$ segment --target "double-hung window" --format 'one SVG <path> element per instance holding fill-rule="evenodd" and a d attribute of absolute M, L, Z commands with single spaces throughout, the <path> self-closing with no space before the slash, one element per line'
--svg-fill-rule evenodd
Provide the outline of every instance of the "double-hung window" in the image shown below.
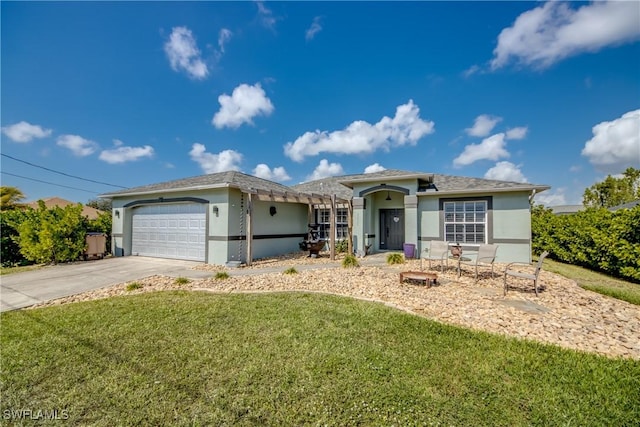
<path fill-rule="evenodd" d="M 443 203 L 444 213 L 444 223 L 445 239 L 450 242 L 484 244 L 487 240 L 486 229 L 487 231 L 487 201 L 483 200 L 479 201 L 452 201 Z"/>
<path fill-rule="evenodd" d="M 345 208 L 338 208 L 336 211 L 336 232 L 335 237 L 339 240 L 348 238 L 348 210 Z M 320 233 L 319 237 L 322 239 L 329 239 L 330 223 L 330 209 L 317 209 L 317 220 L 320 227 Z"/>

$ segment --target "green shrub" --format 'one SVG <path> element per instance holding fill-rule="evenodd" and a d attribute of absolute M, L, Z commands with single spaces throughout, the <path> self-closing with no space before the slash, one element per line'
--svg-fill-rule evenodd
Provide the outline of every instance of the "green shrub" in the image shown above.
<path fill-rule="evenodd" d="M 126 290 L 129 291 L 133 291 L 139 289 L 140 289 L 144 286 L 141 283 L 137 282 L 132 282 L 128 284 L 127 283 Z"/>
<path fill-rule="evenodd" d="M 74 261 L 80 258 L 84 254 L 86 243 L 86 218 L 82 216 L 82 204 L 69 205 L 64 208 L 56 207 L 46 208 L 43 201 L 38 200 L 39 209 L 26 209 L 21 222 L 16 226 L 19 233 L 18 241 L 22 255 L 28 260 L 38 263 L 54 263 Z"/>
<path fill-rule="evenodd" d="M 185 277 L 179 277 L 177 278 L 176 278 L 174 283 L 180 285 L 182 285 L 190 283 L 190 279 L 189 279 Z"/>
<path fill-rule="evenodd" d="M 22 220 L 25 216 L 22 210 L 14 209 L 15 210 L 0 211 L 0 232 L 1 236 L 0 251 L 1 249 L 0 259 L 3 267 L 30 264 L 20 252 L 18 227 Z"/>
<path fill-rule="evenodd" d="M 286 274 L 296 274 L 299 272 L 293 267 L 291 267 L 289 268 L 282 273 Z"/>
<path fill-rule="evenodd" d="M 603 208 L 590 209 L 569 215 L 554 215 L 550 209 L 546 209 L 541 206 L 535 206 L 532 210 L 532 242 L 533 252 L 538 254 L 545 250 L 550 251 L 550 258 L 566 263 L 584 267 L 636 282 L 640 282 L 640 205 L 630 209 L 623 209 L 613 212 Z"/>
<path fill-rule="evenodd" d="M 400 253 L 391 253 L 387 255 L 386 263 L 390 265 L 398 264 L 402 264 L 405 262 L 404 255 Z"/>
<path fill-rule="evenodd" d="M 336 242 L 335 247 L 337 253 L 346 253 L 348 249 L 348 243 L 347 239 L 343 239 Z"/>
<path fill-rule="evenodd" d="M 84 253 L 86 242 L 85 237 L 87 232 L 100 232 L 106 234 L 106 252 L 110 252 L 112 223 L 111 212 L 102 212 L 97 219 L 89 220 L 82 215 L 82 208 L 80 204 L 70 205 L 63 208 L 57 207 L 47 208 L 42 202 L 37 208 L 15 209 L 0 212 L 0 231 L 2 240 L 1 244 L 2 252 L 0 257 L 3 266 L 24 265 L 35 263 L 54 263 L 74 261 L 80 258 Z"/>
<path fill-rule="evenodd" d="M 219 271 L 221 272 L 217 272 L 214 277 L 215 279 L 220 280 L 228 279 L 231 276 L 225 271 Z"/>
<path fill-rule="evenodd" d="M 359 267 L 360 265 L 357 259 L 354 255 L 348 254 L 350 255 L 346 255 L 342 262 L 342 265 L 344 268 Z"/>

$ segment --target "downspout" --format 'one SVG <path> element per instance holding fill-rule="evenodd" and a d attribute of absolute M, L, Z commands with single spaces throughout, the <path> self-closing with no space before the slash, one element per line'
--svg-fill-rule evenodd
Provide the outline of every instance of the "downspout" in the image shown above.
<path fill-rule="evenodd" d="M 532 189 L 531 194 L 529 197 L 529 201 L 530 209 L 531 210 L 532 205 L 534 197 L 536 194 L 536 189 Z"/>

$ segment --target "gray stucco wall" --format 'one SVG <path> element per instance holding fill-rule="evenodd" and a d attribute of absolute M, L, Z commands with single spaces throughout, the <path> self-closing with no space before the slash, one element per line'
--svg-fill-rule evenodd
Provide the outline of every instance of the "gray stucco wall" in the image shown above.
<path fill-rule="evenodd" d="M 135 202 L 141 202 L 137 206 L 152 204 L 164 204 L 187 198 L 196 198 L 205 200 L 207 205 L 206 262 L 212 264 L 223 265 L 228 261 L 247 262 L 247 240 L 248 226 L 247 221 L 248 195 L 236 189 L 221 188 L 204 191 L 162 193 L 162 202 L 158 195 L 148 196 L 132 196 L 113 199 L 113 242 L 114 254 L 127 256 L 131 254 L 132 217 L 136 207 L 124 207 Z M 308 208 L 307 204 L 261 201 L 253 198 L 253 258 L 263 258 L 298 251 L 298 244 L 307 233 L 307 216 Z M 272 216 L 269 209 L 273 206 L 276 210 L 276 214 Z"/>
<path fill-rule="evenodd" d="M 300 251 L 298 244 L 306 237 L 308 230 L 308 205 L 304 204 L 262 201 L 255 201 L 253 205 L 253 255 L 254 259 L 262 258 Z M 275 207 L 277 213 L 272 216 L 270 212 L 270 207 Z"/>
<path fill-rule="evenodd" d="M 491 208 L 487 215 L 487 243 L 499 245 L 496 261 L 501 263 L 516 262 L 531 262 L 531 222 L 528 192 L 514 193 L 476 194 L 472 197 L 491 198 Z M 430 240 L 444 240 L 444 217 L 441 208 L 441 196 L 435 195 L 419 196 L 418 212 L 419 232 L 420 238 L 419 247 L 421 252 L 428 248 Z M 466 200 L 465 195 L 456 196 L 446 195 L 446 200 Z M 462 245 L 470 250 L 478 246 L 472 244 Z"/>
<path fill-rule="evenodd" d="M 365 244 L 371 244 L 372 253 L 379 250 L 379 227 L 380 209 L 405 209 L 405 242 L 417 244 L 419 251 L 423 251 L 431 240 L 443 240 L 444 228 L 440 199 L 444 197 L 437 194 L 418 195 L 416 213 L 410 212 L 408 206 L 415 192 L 415 181 L 393 182 L 394 187 L 403 185 L 410 191 L 408 196 L 401 192 L 379 188 L 374 192 L 364 194 L 362 199 L 366 205 L 365 209 L 353 209 L 354 250 L 362 250 Z M 248 196 L 235 189 L 221 188 L 204 191 L 174 192 L 162 194 L 164 201 L 188 197 L 194 197 L 206 200 L 207 210 L 206 262 L 221 265 L 233 260 L 247 262 L 247 233 L 246 212 L 248 208 Z M 253 259 L 275 256 L 299 250 L 298 245 L 307 231 L 308 209 L 307 204 L 253 200 Z M 498 262 L 531 262 L 531 225 L 528 192 L 515 193 L 474 194 L 474 197 L 491 197 L 491 208 L 488 217 L 488 243 L 499 244 Z M 132 209 L 123 207 L 132 202 L 146 200 L 150 203 L 159 203 L 159 195 L 119 197 L 113 200 L 113 227 L 112 248 L 115 255 L 131 255 Z M 372 188 L 377 184 L 370 183 L 355 188 L 354 193 Z M 278 213 L 272 216 L 268 210 L 273 205 Z M 448 199 L 465 199 L 464 194 L 457 197 L 446 195 Z M 387 193 L 392 200 L 387 201 Z"/>

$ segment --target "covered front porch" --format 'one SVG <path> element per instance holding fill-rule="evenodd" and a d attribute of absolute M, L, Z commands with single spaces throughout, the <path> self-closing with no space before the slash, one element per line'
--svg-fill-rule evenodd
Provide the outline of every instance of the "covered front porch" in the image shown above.
<path fill-rule="evenodd" d="M 352 199 L 353 209 L 353 243 L 354 251 L 358 254 L 370 254 L 388 251 L 403 251 L 407 244 L 418 247 L 418 197 L 410 194 L 409 188 L 393 185 L 379 185 L 361 193 Z M 416 254 L 406 254 L 412 257 Z"/>

